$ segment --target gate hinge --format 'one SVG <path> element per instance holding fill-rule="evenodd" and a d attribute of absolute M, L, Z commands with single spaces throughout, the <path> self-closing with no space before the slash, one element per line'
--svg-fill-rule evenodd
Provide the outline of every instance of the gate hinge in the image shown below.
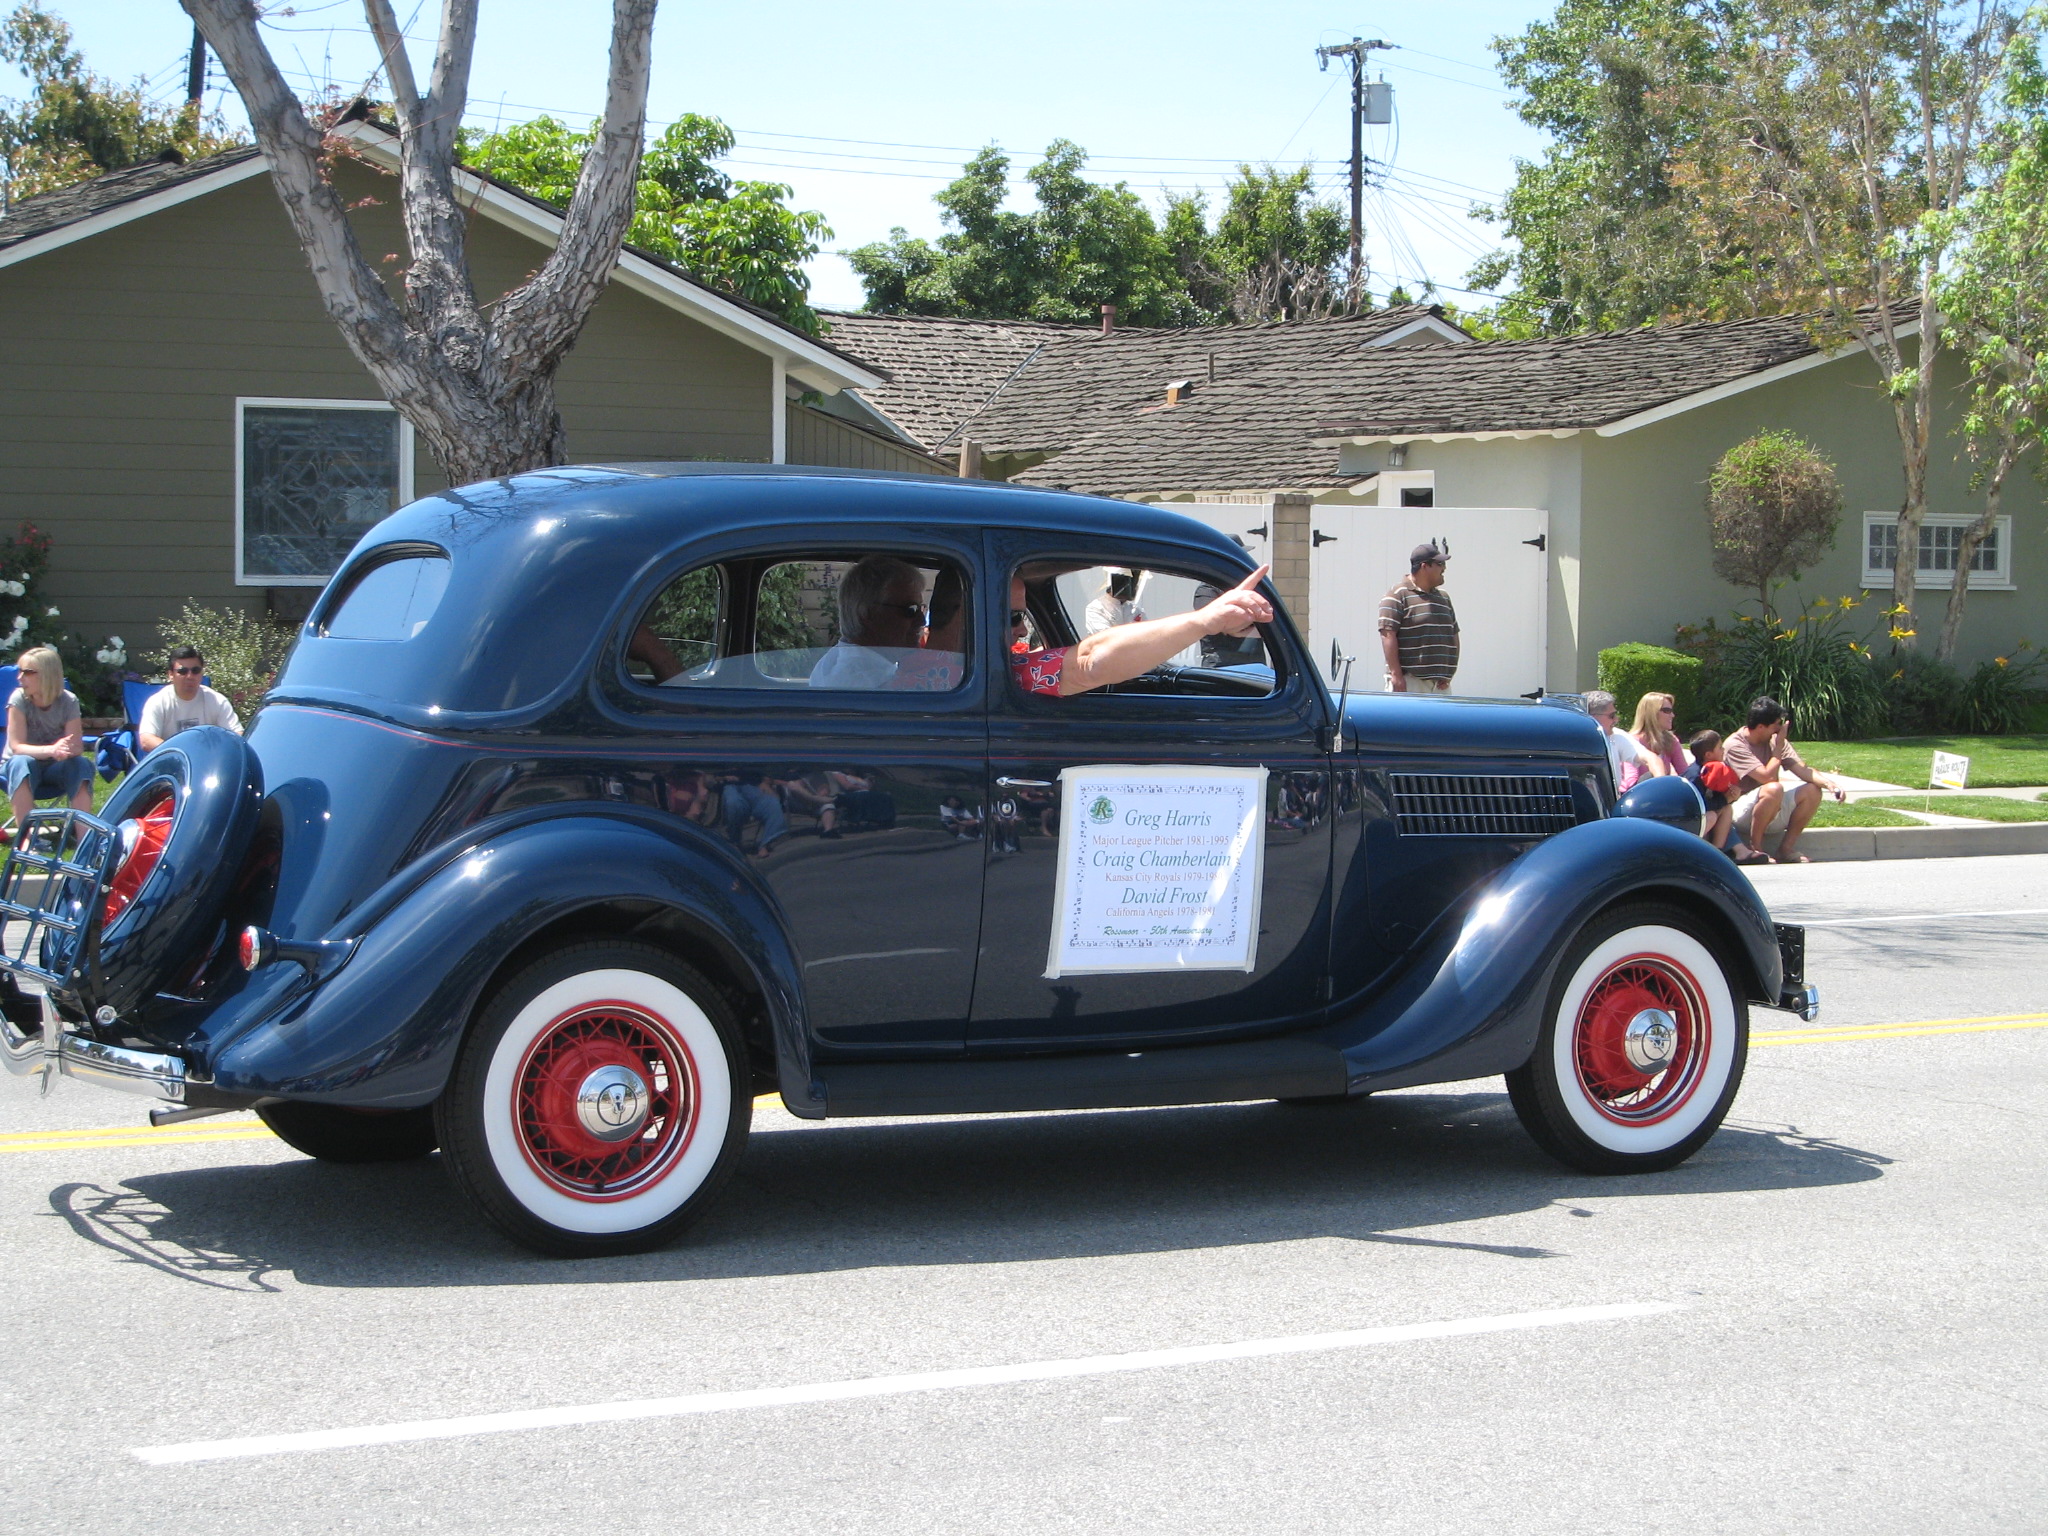
<path fill-rule="evenodd" d="M 1526 545 L 1534 547 L 1540 552 L 1545 552 L 1547 548 L 1547 534 L 1540 533 L 1534 537 L 1520 541 Z"/>

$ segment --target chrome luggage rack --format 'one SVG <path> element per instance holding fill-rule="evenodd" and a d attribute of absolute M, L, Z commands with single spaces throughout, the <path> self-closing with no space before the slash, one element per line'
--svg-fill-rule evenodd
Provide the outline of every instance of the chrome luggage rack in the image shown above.
<path fill-rule="evenodd" d="M 84 811 L 62 808 L 32 811 L 0 873 L 0 922 L 26 924 L 18 944 L 0 945 L 0 969 L 38 982 L 51 991 L 74 994 L 96 955 L 102 895 L 108 870 L 119 853 L 119 835 L 113 824 Z M 29 900 L 29 882 L 40 877 L 40 887 Z"/>

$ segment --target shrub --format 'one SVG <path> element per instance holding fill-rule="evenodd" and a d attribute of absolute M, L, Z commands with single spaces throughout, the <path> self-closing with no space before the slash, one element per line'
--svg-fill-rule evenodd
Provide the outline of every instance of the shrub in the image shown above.
<path fill-rule="evenodd" d="M 2042 660 L 2039 654 L 2022 661 L 2018 653 L 2029 648 L 2024 642 L 2012 656 L 1997 657 L 1980 664 L 1962 688 L 1954 714 L 1955 728 L 1967 733 L 1991 735 L 2016 733 L 2026 728 L 2039 695 L 2038 675 Z"/>
<path fill-rule="evenodd" d="M 1798 574 L 1834 543 L 1843 499 L 1833 466 L 1802 439 L 1789 433 L 1765 432 L 1728 449 L 1709 476 L 1707 506 L 1715 572 L 1736 585 L 1755 589 L 1766 616 L 1772 616 L 1771 589 L 1780 579 Z"/>
<path fill-rule="evenodd" d="M 1623 723 L 1632 722 L 1637 703 L 1646 692 L 1656 691 L 1673 695 L 1679 728 L 1689 728 L 1697 717 L 1699 688 L 1703 667 L 1700 657 L 1664 647 L 1638 642 L 1630 642 L 1603 650 L 1598 655 L 1598 686 L 1614 695 Z"/>
<path fill-rule="evenodd" d="M 1928 653 L 1916 650 L 1897 653 L 1893 659 L 1893 670 L 1880 682 L 1888 716 L 1887 731 L 1894 735 L 1944 734 L 1957 729 L 1957 711 L 1966 686 L 1954 667 Z"/>
<path fill-rule="evenodd" d="M 215 610 L 188 600 L 175 621 L 158 627 L 167 645 L 151 659 L 161 675 L 168 671 L 168 650 L 189 643 L 203 654 L 211 686 L 228 698 L 247 727 L 260 707 L 295 637 L 296 629 L 237 610 Z"/>
<path fill-rule="evenodd" d="M 1885 731 L 1888 719 L 1881 671 L 1867 643 L 1852 636 L 1844 627 L 1849 613 L 1861 604 L 1857 600 L 1820 598 L 1787 621 L 1767 612 L 1763 618 L 1738 613 L 1734 626 L 1724 630 L 1713 624 L 1680 627 L 1678 643 L 1688 654 L 1700 655 L 1705 664 L 1700 711 L 1708 723 L 1725 730 L 1741 722 L 1750 700 L 1760 695 L 1774 696 L 1787 708 L 1795 735 L 1813 739 L 1855 739 Z"/>

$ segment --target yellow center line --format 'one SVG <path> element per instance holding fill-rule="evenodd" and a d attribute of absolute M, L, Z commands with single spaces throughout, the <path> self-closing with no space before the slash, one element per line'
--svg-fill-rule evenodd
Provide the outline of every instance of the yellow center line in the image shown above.
<path fill-rule="evenodd" d="M 2048 1016 L 2023 1016 L 1978 1020 L 1931 1021 L 1893 1025 L 1849 1026 L 1827 1029 L 1763 1031 L 1752 1032 L 1751 1043 L 1757 1045 L 1786 1045 L 1941 1035 L 1946 1034 L 2048 1028 Z"/>
<path fill-rule="evenodd" d="M 146 1126 L 72 1128 L 60 1130 L 0 1132 L 0 1153 L 38 1152 L 131 1146 L 164 1146 L 253 1139 L 275 1139 L 271 1130 L 261 1123 L 237 1120 L 195 1122 L 158 1128 Z M 759 1095 L 754 1101 L 756 1108 L 780 1105 L 780 1094 Z"/>

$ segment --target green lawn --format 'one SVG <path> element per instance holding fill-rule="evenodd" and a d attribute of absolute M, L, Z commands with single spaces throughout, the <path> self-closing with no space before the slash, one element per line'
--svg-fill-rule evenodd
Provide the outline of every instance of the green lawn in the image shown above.
<path fill-rule="evenodd" d="M 1809 825 L 1813 828 L 1842 827 L 1901 827 L 1925 825 L 1895 811 L 1881 808 L 1870 802 L 1853 802 L 1842 804 L 1824 800 Z"/>
<path fill-rule="evenodd" d="M 1920 788 L 1928 782 L 1935 750 L 1963 754 L 1971 759 L 1968 782 L 1970 788 L 1996 788 L 2048 785 L 2048 734 L 1983 737 L 1961 736 L 1878 739 L 1868 741 L 1795 743 L 1804 761 L 1818 770 Z"/>
<path fill-rule="evenodd" d="M 2033 822 L 2048 821 L 2048 804 L 1993 796 L 1937 796 L 1927 797 L 1890 796 L 1860 802 L 1860 806 L 1892 806 L 1996 822 Z"/>

